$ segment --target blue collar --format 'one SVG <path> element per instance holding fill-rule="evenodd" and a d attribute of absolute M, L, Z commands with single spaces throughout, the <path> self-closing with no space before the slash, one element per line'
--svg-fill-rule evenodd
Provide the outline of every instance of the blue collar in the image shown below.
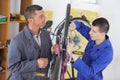
<path fill-rule="evenodd" d="M 95 45 L 92 46 L 92 47 L 97 50 L 102 50 L 106 48 L 110 45 L 111 45 L 111 43 L 108 36 L 106 34 L 106 40 L 102 43 L 98 45 L 93 46 Z M 95 44 L 94 40 L 92 44 Z"/>

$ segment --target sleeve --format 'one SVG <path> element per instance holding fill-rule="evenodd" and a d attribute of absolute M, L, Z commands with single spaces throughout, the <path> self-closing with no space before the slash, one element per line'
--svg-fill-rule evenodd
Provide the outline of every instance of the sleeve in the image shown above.
<path fill-rule="evenodd" d="M 27 72 L 36 71 L 37 66 L 38 68 L 37 60 L 33 60 L 21 59 L 22 53 L 25 53 L 23 51 L 23 47 L 21 43 L 18 41 L 20 40 L 12 39 L 10 43 L 10 45 L 8 51 L 8 67 L 11 72 L 15 72 L 20 73 Z"/>
<path fill-rule="evenodd" d="M 112 60 L 112 55 L 113 57 L 112 52 L 105 52 L 105 54 L 104 52 L 102 56 L 101 54 L 101 56 L 97 58 L 98 59 L 94 61 L 89 65 L 88 65 L 83 61 L 79 58 L 73 63 L 73 67 L 80 73 L 81 73 L 81 75 L 85 77 L 87 79 L 88 79 L 96 74 L 102 70 L 106 68 L 104 67 L 108 67 L 107 66 Z"/>
<path fill-rule="evenodd" d="M 83 23 L 78 21 L 74 21 L 74 22 L 76 26 L 76 30 L 80 33 L 88 40 L 90 40 L 90 34 L 89 36 L 90 27 L 87 26 Z"/>

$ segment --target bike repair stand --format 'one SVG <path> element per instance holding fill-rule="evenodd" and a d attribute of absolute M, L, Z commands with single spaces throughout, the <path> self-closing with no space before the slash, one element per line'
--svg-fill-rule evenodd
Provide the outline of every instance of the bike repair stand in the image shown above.
<path fill-rule="evenodd" d="M 72 65 L 74 62 L 72 59 L 71 63 L 72 75 L 72 80 L 75 80 L 74 71 L 74 67 L 73 69 Z"/>
<path fill-rule="evenodd" d="M 71 76 L 69 72 L 67 70 L 67 73 L 70 78 L 71 79 L 65 79 L 68 80 L 75 80 L 74 72 L 74 68 L 72 66 L 73 62 L 74 64 L 73 58 L 70 63 L 71 63 L 72 76 Z"/>

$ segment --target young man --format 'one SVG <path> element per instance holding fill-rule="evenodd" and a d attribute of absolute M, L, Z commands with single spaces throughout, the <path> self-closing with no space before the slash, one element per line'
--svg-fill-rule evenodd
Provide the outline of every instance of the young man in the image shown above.
<path fill-rule="evenodd" d="M 47 74 L 51 57 L 51 45 L 52 47 L 51 39 L 48 32 L 42 29 L 44 26 L 46 22 L 46 17 L 44 13 L 44 11 L 42 7 L 37 5 L 32 5 L 27 7 L 24 13 L 25 19 L 26 17 L 27 24 L 21 32 L 16 36 L 12 39 L 9 47 L 8 56 L 8 65 L 9 69 L 12 73 L 12 80 L 48 80 L 47 78 L 43 77 L 38 77 L 35 75 L 37 71 L 39 73 L 43 73 Z"/>
<path fill-rule="evenodd" d="M 70 24 L 70 29 L 71 31 L 76 29 L 79 32 L 89 41 L 87 45 L 82 59 L 79 58 L 78 55 L 73 54 L 73 58 L 75 62 L 73 63 L 73 67 L 78 71 L 78 75 L 76 80 L 103 80 L 103 78 L 102 71 L 109 65 L 113 58 L 113 49 L 111 43 L 107 34 L 107 33 L 109 29 L 109 25 L 108 21 L 104 18 L 98 18 L 94 20 L 92 24 L 91 28 L 85 25 L 81 22 L 75 21 L 74 22 Z"/>

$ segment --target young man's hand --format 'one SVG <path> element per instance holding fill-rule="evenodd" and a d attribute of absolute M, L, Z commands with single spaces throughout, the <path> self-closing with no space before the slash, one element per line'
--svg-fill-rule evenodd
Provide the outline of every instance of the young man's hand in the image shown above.
<path fill-rule="evenodd" d="M 75 62 L 79 57 L 79 55 L 73 54 L 72 53 L 72 57 Z"/>
<path fill-rule="evenodd" d="M 69 41 L 67 47 L 67 51 L 70 55 L 72 52 L 72 57 L 75 62 L 79 57 L 79 55 L 73 54 L 74 43 L 71 41 Z"/>
<path fill-rule="evenodd" d="M 75 26 L 74 22 L 71 22 L 70 26 L 69 27 L 70 32 L 71 31 L 76 30 L 76 24 Z"/>

